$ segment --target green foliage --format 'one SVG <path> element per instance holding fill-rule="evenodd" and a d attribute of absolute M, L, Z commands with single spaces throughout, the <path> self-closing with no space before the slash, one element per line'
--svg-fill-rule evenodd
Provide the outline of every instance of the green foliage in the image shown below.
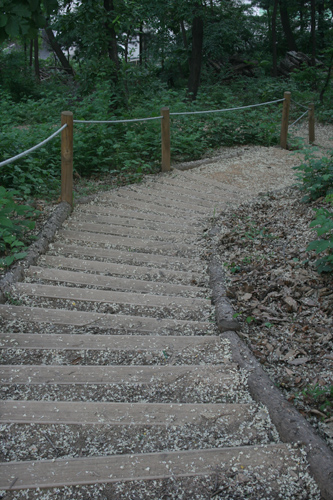
<path fill-rule="evenodd" d="M 333 198 L 333 156 L 318 158 L 311 154 L 307 156 L 307 161 L 303 164 L 296 168 L 300 182 L 299 188 L 307 193 L 304 198 L 304 201 L 311 201 L 323 197 L 328 204 Z M 315 211 L 315 219 L 311 222 L 310 227 L 314 228 L 319 238 L 309 243 L 307 251 L 314 251 L 318 254 L 324 254 L 321 258 L 316 261 L 316 267 L 319 273 L 328 272 L 333 272 L 333 215 L 332 211 L 325 208 L 321 208 Z"/>
<path fill-rule="evenodd" d="M 333 192 L 333 153 L 328 157 L 319 158 L 308 152 L 305 162 L 294 169 L 298 171 L 297 175 L 300 181 L 299 188 L 307 193 L 303 200 L 306 201 L 315 200 L 323 196 L 328 195 Z"/>
<path fill-rule="evenodd" d="M 39 98 L 40 96 L 39 90 L 31 67 L 27 66 L 24 58 L 24 54 L 16 50 L 6 54 L 0 51 L 0 89 L 6 94 L 7 92 L 12 100 L 17 103 L 22 99 L 31 97 L 35 99 Z"/>
<path fill-rule="evenodd" d="M 322 209 L 317 210 L 315 219 L 311 222 L 310 227 L 314 227 L 317 234 L 320 238 L 310 243 L 307 248 L 308 251 L 314 250 L 317 254 L 324 253 L 324 256 L 316 261 L 316 266 L 319 273 L 326 272 L 333 272 L 333 212 L 323 208 Z"/>
<path fill-rule="evenodd" d="M 322 386 L 318 384 L 307 386 L 301 393 L 297 394 L 297 399 L 302 399 L 306 403 L 316 407 L 321 413 L 325 414 L 328 418 L 332 416 L 333 412 L 333 385 Z"/>
<path fill-rule="evenodd" d="M 25 248 L 27 243 L 23 241 L 27 232 L 32 230 L 35 226 L 35 222 L 31 219 L 39 213 L 31 207 L 26 205 L 21 205 L 16 202 L 15 197 L 19 193 L 14 191 L 9 192 L 4 188 L 0 186 L 0 267 L 4 268 L 10 265 L 15 261 L 24 258 L 26 254 Z"/>
<path fill-rule="evenodd" d="M 37 35 L 37 29 L 45 26 L 45 14 L 50 15 L 58 6 L 57 0 L 1 0 L 0 5 L 0 42 L 10 38 L 12 39 L 21 36 L 32 38 Z"/>

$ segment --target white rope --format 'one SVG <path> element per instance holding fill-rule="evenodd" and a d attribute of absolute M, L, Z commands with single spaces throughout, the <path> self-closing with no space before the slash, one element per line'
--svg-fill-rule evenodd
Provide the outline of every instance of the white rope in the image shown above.
<path fill-rule="evenodd" d="M 257 107 L 275 103 L 283 102 L 286 99 L 281 99 L 279 100 L 278 100 L 262 103 L 251 105 L 233 108 L 229 108 L 216 110 L 198 111 L 190 112 L 182 112 L 170 113 L 170 116 L 181 115 L 191 115 L 198 114 L 215 113 L 224 112 L 228 111 L 239 110 Z"/>
<path fill-rule="evenodd" d="M 307 109 L 308 111 L 308 107 L 305 106 L 292 99 L 291 100 L 292 102 L 297 105 L 304 109 Z"/>
<path fill-rule="evenodd" d="M 307 114 L 308 114 L 308 110 L 304 112 L 296 121 L 292 123 L 289 127 L 291 127 L 297 123 L 299 121 Z"/>
<path fill-rule="evenodd" d="M 92 124 L 105 124 L 112 123 L 110 124 L 119 123 L 137 122 L 141 122 L 151 120 L 156 120 L 163 119 L 163 116 L 159 116 L 157 117 L 153 117 L 137 119 L 120 120 L 104 121 L 90 120 L 92 121 L 78 120 L 73 120 L 73 123 Z"/>
<path fill-rule="evenodd" d="M 61 132 L 65 128 L 67 127 L 67 124 L 64 124 L 63 126 L 46 139 L 40 143 L 26 151 L 19 154 L 15 156 L 0 163 L 0 167 L 1 167 L 13 162 L 30 153 L 42 146 L 48 142 Z"/>

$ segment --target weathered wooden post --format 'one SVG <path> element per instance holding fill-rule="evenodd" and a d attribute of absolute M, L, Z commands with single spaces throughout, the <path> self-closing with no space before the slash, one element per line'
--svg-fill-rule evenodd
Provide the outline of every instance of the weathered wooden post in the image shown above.
<path fill-rule="evenodd" d="M 162 157 L 161 168 L 162 172 L 170 171 L 171 165 L 170 139 L 170 115 L 168 106 L 161 109 L 162 120 L 161 118 L 161 130 L 162 152 Z"/>
<path fill-rule="evenodd" d="M 312 103 L 310 104 L 309 105 L 309 112 L 308 116 L 309 122 L 309 142 L 310 144 L 314 143 L 315 139 L 315 121 L 314 108 L 314 104 Z"/>
<path fill-rule="evenodd" d="M 283 149 L 287 149 L 288 124 L 289 118 L 289 113 L 291 96 L 291 92 L 285 92 L 284 94 L 283 109 L 282 115 L 281 130 L 280 141 L 280 145 Z"/>
<path fill-rule="evenodd" d="M 67 201 L 72 207 L 73 203 L 73 113 L 69 111 L 65 111 L 61 113 L 61 126 L 68 124 L 61 133 L 61 201 Z"/>

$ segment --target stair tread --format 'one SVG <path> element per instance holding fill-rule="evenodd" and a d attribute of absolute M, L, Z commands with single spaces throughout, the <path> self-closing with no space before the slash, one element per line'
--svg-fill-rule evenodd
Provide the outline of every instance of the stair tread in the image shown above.
<path fill-rule="evenodd" d="M 177 253 L 182 252 L 186 255 L 195 256 L 197 253 L 195 245 L 176 244 L 171 241 L 166 241 L 162 242 L 157 240 L 148 240 L 127 236 L 108 235 L 108 234 L 95 233 L 84 231 L 61 229 L 58 233 L 59 236 L 65 239 L 88 242 L 93 242 L 96 244 L 105 244 L 123 247 L 132 251 L 145 249 L 150 251 L 162 252 L 165 254 L 177 255 Z"/>
<path fill-rule="evenodd" d="M 196 424 L 204 421 L 227 417 L 233 420 L 237 418 L 238 424 L 253 415 L 253 405 L 247 404 L 207 404 L 199 403 L 195 404 L 159 403 L 123 403 L 79 402 L 73 401 L 69 402 L 59 401 L 55 402 L 45 401 L 18 401 L 8 400 L 1 403 L 0 423 L 34 423 L 43 425 L 57 423 L 61 423 L 85 425 L 103 424 L 114 425 L 149 425 L 153 426 L 162 425 L 175 425 Z"/>
<path fill-rule="evenodd" d="M 47 268 L 36 266 L 30 266 L 25 272 L 25 276 L 39 280 L 51 281 L 94 286 L 101 288 L 107 288 L 112 290 L 127 291 L 158 294 L 159 295 L 170 295 L 181 296 L 182 294 L 186 296 L 190 295 L 192 296 L 207 293 L 206 288 L 179 284 L 158 282 L 154 281 L 131 279 L 123 277 L 106 276 L 98 274 L 94 274 L 87 272 L 74 271 L 51 268 Z"/>
<path fill-rule="evenodd" d="M 118 330 L 122 328 L 129 331 L 142 332 L 152 332 L 157 333 L 175 329 L 180 329 L 183 334 L 194 332 L 199 329 L 205 332 L 210 331 L 209 327 L 210 323 L 198 321 L 171 319 L 158 319 L 150 317 L 121 315 L 80 311 L 46 308 L 24 306 L 4 305 L 0 304 L 0 313 L 4 319 L 25 321 L 35 323 L 50 323 L 60 325 L 70 325 L 80 327 L 93 327 L 97 328 Z"/>
<path fill-rule="evenodd" d="M 0 379 L 2 384 L 45 385 L 91 384 L 96 385 L 135 384 L 152 384 L 160 382 L 171 384 L 181 377 L 192 383 L 200 377 L 201 383 L 211 384 L 221 383 L 227 380 L 231 381 L 237 365 L 229 362 L 225 365 L 162 365 L 146 365 L 112 366 L 76 365 L 72 366 L 54 365 L 0 365 Z"/>
<path fill-rule="evenodd" d="M 197 279 L 200 279 L 202 275 L 199 272 L 170 270 L 169 269 L 127 264 L 114 263 L 69 257 L 59 256 L 50 256 L 48 255 L 43 257 L 40 261 L 41 264 L 48 265 L 54 267 L 61 267 L 91 272 L 102 273 L 102 274 L 109 273 L 121 276 L 130 276 L 134 278 L 138 276 L 146 275 L 151 276 L 160 281 L 166 282 L 171 279 L 178 280 L 186 280 L 188 284 Z"/>
<path fill-rule="evenodd" d="M 221 344 L 218 336 L 193 336 L 189 337 L 171 336 L 107 335 L 95 335 L 55 334 L 38 334 L 34 333 L 28 334 L 12 333 L 0 333 L 0 348 L 5 349 L 58 349 L 56 350 L 75 349 L 103 350 L 107 349 L 118 350 L 138 349 L 143 350 L 160 350 L 172 348 L 174 350 L 180 351 L 187 348 L 201 347 L 210 345 Z"/>
<path fill-rule="evenodd" d="M 289 466 L 293 466 L 294 462 L 286 444 L 274 444 L 261 446 L 250 446 L 213 449 L 140 454 L 107 456 L 88 458 L 64 458 L 53 460 L 40 460 L 36 461 L 4 463 L 0 465 L 0 489 L 44 488 L 69 485 L 110 483 L 118 481 L 147 480 L 175 477 L 205 475 L 212 473 L 217 470 L 225 471 L 232 466 L 236 471 L 243 472 L 246 467 L 257 468 L 262 472 L 262 468 L 268 469 L 274 467 L 277 473 Z"/>
<path fill-rule="evenodd" d="M 12 288 L 16 293 L 38 297 L 52 298 L 79 301 L 92 301 L 92 302 L 135 305 L 151 307 L 181 307 L 190 310 L 206 309 L 211 307 L 210 301 L 206 299 L 196 297 L 190 298 L 174 296 L 146 294 L 138 293 L 107 290 L 81 288 L 64 286 L 48 285 L 33 283 L 16 283 Z"/>

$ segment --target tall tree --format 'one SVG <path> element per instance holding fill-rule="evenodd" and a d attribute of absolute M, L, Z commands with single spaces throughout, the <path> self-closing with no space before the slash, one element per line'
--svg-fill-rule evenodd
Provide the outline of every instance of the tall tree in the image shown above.
<path fill-rule="evenodd" d="M 9 38 L 15 38 L 21 36 L 25 37 L 29 39 L 34 39 L 37 35 L 38 28 L 44 28 L 45 24 L 45 15 L 50 15 L 58 9 L 58 0 L 15 0 L 15 2 L 11 0 L 1 0 L 0 7 L 0 43 Z"/>
<path fill-rule="evenodd" d="M 295 51 L 297 51 L 297 46 L 293 32 L 291 28 L 289 15 L 288 4 L 288 0 L 279 0 L 281 21 L 283 29 L 286 39 L 288 47 L 288 50 Z"/>
<path fill-rule="evenodd" d="M 60 45 L 57 41 L 50 26 L 49 27 L 48 22 L 45 29 L 45 32 L 48 38 L 48 40 L 53 51 L 55 53 L 57 57 L 64 69 L 67 73 L 73 76 L 75 74 L 74 73 L 73 69 L 65 55 Z"/>
<path fill-rule="evenodd" d="M 191 100 L 195 100 L 198 92 L 200 81 L 202 61 L 202 56 L 204 29 L 204 23 L 201 6 L 197 1 L 194 6 L 193 18 L 192 25 L 192 47 L 189 65 L 190 71 L 188 82 L 188 94 Z"/>
<path fill-rule="evenodd" d="M 279 0 L 274 0 L 274 4 L 272 18 L 272 45 L 273 65 L 273 76 L 276 77 L 277 75 L 277 33 L 276 28 L 277 12 Z"/>
<path fill-rule="evenodd" d="M 119 63 L 118 51 L 117 38 L 116 32 L 115 25 L 117 21 L 117 16 L 115 11 L 114 2 L 113 0 L 103 0 L 104 4 L 105 16 L 105 21 L 104 25 L 107 37 L 107 47 L 109 59 L 113 62 L 114 66 L 114 72 L 113 79 L 116 83 L 118 81 Z"/>
<path fill-rule="evenodd" d="M 316 9 L 315 0 L 310 0 L 311 10 L 311 62 L 312 66 L 316 66 Z"/>

